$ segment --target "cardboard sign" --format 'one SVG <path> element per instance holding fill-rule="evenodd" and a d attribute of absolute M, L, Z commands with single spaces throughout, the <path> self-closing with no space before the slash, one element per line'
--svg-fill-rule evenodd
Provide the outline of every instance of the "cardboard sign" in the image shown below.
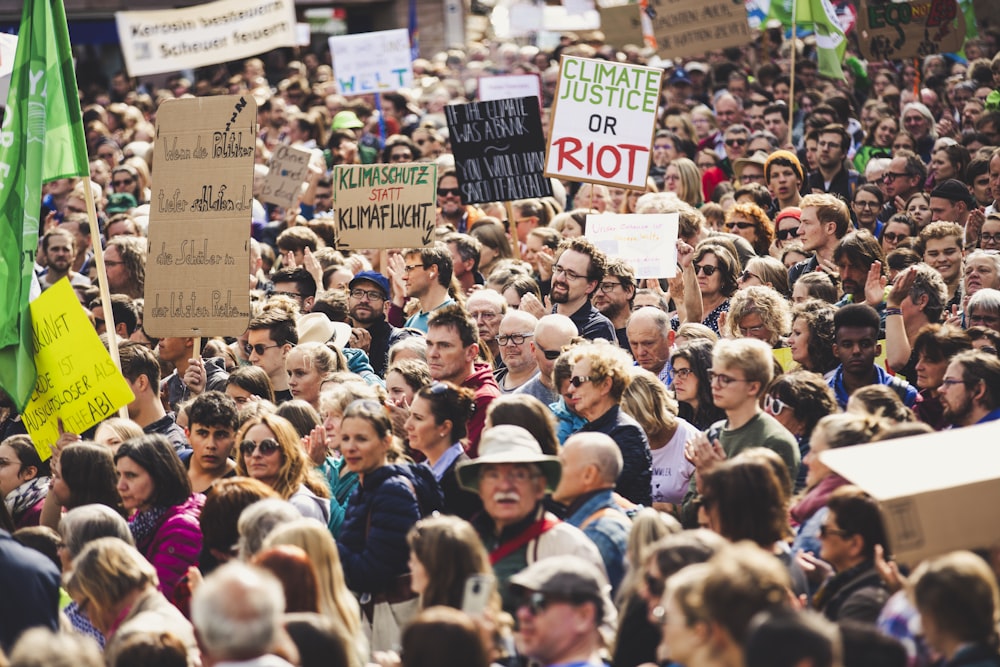
<path fill-rule="evenodd" d="M 675 276 L 677 267 L 676 244 L 678 236 L 679 215 L 675 213 L 663 214 L 600 214 L 587 216 L 586 237 L 610 258 L 620 259 L 632 266 L 638 279 L 651 278 L 670 278 Z"/>
<path fill-rule="evenodd" d="M 256 104 L 253 97 L 232 95 L 171 100 L 164 102 L 158 110 L 149 227 L 149 249 L 146 267 L 144 329 L 155 337 L 240 336 L 247 328 L 250 317 L 248 274 L 253 171 L 256 133 Z"/>
<path fill-rule="evenodd" d="M 737 46 L 743 46 L 754 40 L 749 27 L 746 10 L 742 1 L 724 0 L 649 0 L 650 16 L 658 55 L 662 58 L 672 58 L 698 56 L 711 51 Z"/>
<path fill-rule="evenodd" d="M 409 36 L 406 29 L 391 30 L 330 37 L 329 43 L 338 93 L 347 96 L 392 91 L 413 86 L 413 77 Z"/>
<path fill-rule="evenodd" d="M 309 150 L 301 149 L 281 144 L 275 149 L 268 166 L 268 174 L 263 183 L 259 197 L 262 201 L 275 204 L 285 208 L 295 207 L 301 193 L 302 186 L 308 175 L 308 167 L 311 154 Z"/>
<path fill-rule="evenodd" d="M 82 307 L 68 279 L 63 278 L 30 303 L 32 321 L 34 356 L 37 372 L 35 388 L 22 415 L 22 420 L 42 460 L 51 457 L 51 448 L 59 438 L 58 419 L 62 420 L 66 431 L 82 433 L 104 419 L 114 416 L 118 409 L 134 400 L 134 396 L 125 379 L 117 369 Z"/>
<path fill-rule="evenodd" d="M 897 561 L 913 566 L 923 559 L 958 549 L 988 548 L 1000 545 L 1000 450 L 996 447 L 1000 434 L 1000 421 L 935 433 L 825 451 L 818 455 L 823 463 L 876 498 L 880 503 L 892 554 Z"/>
<path fill-rule="evenodd" d="M 651 148 L 663 69 L 562 55 L 560 65 L 560 74 L 553 106 L 547 153 L 545 175 L 570 180 L 644 189 L 650 162 Z"/>
<path fill-rule="evenodd" d="M 909 2 L 872 2 L 868 0 L 860 0 L 858 15 L 859 47 L 865 58 L 872 60 L 893 60 L 924 56 L 937 53 L 956 52 L 962 48 L 966 32 L 966 23 L 963 13 L 959 10 L 956 0 L 913 0 Z"/>
<path fill-rule="evenodd" d="M 601 29 L 604 33 L 606 43 L 620 49 L 629 44 L 641 46 L 645 43 L 642 27 L 642 12 L 640 4 L 626 4 L 607 7 L 599 7 Z"/>
<path fill-rule="evenodd" d="M 463 204 L 514 200 L 552 196 L 551 182 L 543 176 L 545 157 L 545 145 L 537 96 L 486 101 L 462 105 L 449 105 L 444 108 L 452 148 L 454 155 Z"/>
<path fill-rule="evenodd" d="M 298 41 L 294 0 L 220 0 L 210 3 L 184 8 L 157 10 L 116 12 L 115 16 L 120 43 L 129 75 L 133 77 L 175 71 L 243 59 L 282 47 L 296 46 Z"/>
<path fill-rule="evenodd" d="M 540 79 L 537 74 L 527 74 L 523 75 L 485 76 L 478 79 L 478 98 L 482 101 L 534 96 L 541 99 L 541 90 Z"/>
<path fill-rule="evenodd" d="M 374 165 L 336 166 L 333 172 L 333 194 L 337 222 L 335 246 L 338 250 L 364 249 L 368 248 L 425 247 L 432 241 L 436 220 L 436 196 L 437 178 L 436 165 L 429 163 L 395 163 Z"/>

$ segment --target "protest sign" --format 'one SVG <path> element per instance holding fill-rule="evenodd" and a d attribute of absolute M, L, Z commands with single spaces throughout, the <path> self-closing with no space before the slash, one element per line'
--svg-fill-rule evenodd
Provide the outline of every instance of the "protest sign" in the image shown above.
<path fill-rule="evenodd" d="M 546 161 L 545 176 L 634 188 L 645 188 L 663 69 L 562 55 L 560 66 L 560 75 L 554 102 Z"/>
<path fill-rule="evenodd" d="M 261 201 L 275 204 L 285 208 L 293 207 L 297 202 L 303 185 L 308 175 L 308 168 L 311 151 L 297 148 L 282 144 L 275 148 L 268 166 L 268 174 L 262 185 L 259 197 Z"/>
<path fill-rule="evenodd" d="M 129 75 L 133 77 L 188 69 L 242 59 L 279 48 L 296 46 L 298 41 L 294 0 L 219 0 L 210 3 L 184 8 L 157 10 L 116 12 L 115 16 L 122 52 Z"/>
<path fill-rule="evenodd" d="M 59 438 L 58 419 L 62 419 L 65 430 L 81 434 L 99 422 L 114 415 L 118 409 L 135 399 L 127 382 L 115 366 L 82 307 L 68 279 L 64 278 L 48 289 L 30 304 L 33 333 L 33 351 L 37 372 L 35 388 L 22 415 L 22 420 L 43 461 L 51 455 L 51 447 Z"/>
<path fill-rule="evenodd" d="M 711 51 L 737 46 L 744 46 L 753 40 L 744 3 L 731 0 L 649 0 L 650 16 L 658 55 L 662 58 L 672 58 L 698 56 Z"/>
<path fill-rule="evenodd" d="M 388 92 L 413 86 L 413 77 L 409 36 L 406 28 L 382 31 L 329 37 L 329 43 L 338 92 L 344 96 Z"/>
<path fill-rule="evenodd" d="M 819 456 L 823 464 L 872 495 L 880 504 L 890 548 L 888 552 L 899 562 L 912 566 L 926 558 L 959 549 L 992 548 L 1000 544 L 1000 450 L 996 445 L 1000 436 L 1000 422 L 993 422 L 923 435 L 824 451 Z"/>
<path fill-rule="evenodd" d="M 522 97 L 510 99 L 486 101 L 461 105 L 448 105 L 444 109 L 457 171 L 463 204 L 525 199 L 552 195 L 551 183 L 543 175 L 545 155 L 545 144 L 537 97 Z"/>
<path fill-rule="evenodd" d="M 335 246 L 337 250 L 402 247 L 423 247 L 429 245 L 433 236 L 436 219 L 436 194 L 437 180 L 436 165 L 429 163 L 396 163 L 375 165 L 335 166 L 333 173 L 333 196 L 337 218 Z"/>
<path fill-rule="evenodd" d="M 232 95 L 171 100 L 162 103 L 157 114 L 148 257 L 146 265 L 144 327 L 149 334 L 157 337 L 240 336 L 246 329 L 250 319 L 248 273 L 253 170 L 256 133 L 256 104 L 253 97 Z"/>
<path fill-rule="evenodd" d="M 478 99 L 483 101 L 532 96 L 541 98 L 540 77 L 536 74 L 519 75 L 487 76 L 478 79 Z"/>
<path fill-rule="evenodd" d="M 531 2 L 518 2 L 509 7 L 509 37 L 529 36 L 541 30 L 544 23 L 544 8 Z"/>
<path fill-rule="evenodd" d="M 962 47 L 966 33 L 965 17 L 958 7 L 956 0 L 913 0 L 909 2 L 873 2 L 869 0 L 860 0 L 857 23 L 859 47 L 865 58 L 873 60 L 894 60 L 948 52 L 958 52 Z"/>
<path fill-rule="evenodd" d="M 605 36 L 606 43 L 619 49 L 628 44 L 643 46 L 644 40 L 642 25 L 642 10 L 640 4 L 626 4 L 607 7 L 599 7 L 601 29 Z"/>
<path fill-rule="evenodd" d="M 675 213 L 663 214 L 609 214 L 587 215 L 586 237 L 609 257 L 626 261 L 636 272 L 636 278 L 670 278 L 675 276 L 677 267 L 676 244 L 678 236 L 679 215 Z"/>

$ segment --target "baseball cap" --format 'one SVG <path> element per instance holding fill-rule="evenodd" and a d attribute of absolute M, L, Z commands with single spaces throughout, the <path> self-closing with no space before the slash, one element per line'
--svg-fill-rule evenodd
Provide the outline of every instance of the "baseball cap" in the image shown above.
<path fill-rule="evenodd" d="M 365 281 L 373 283 L 379 286 L 387 299 L 390 294 L 390 284 L 388 278 L 378 272 L 372 271 L 361 271 L 349 282 L 349 289 L 353 289 L 357 283 Z"/>

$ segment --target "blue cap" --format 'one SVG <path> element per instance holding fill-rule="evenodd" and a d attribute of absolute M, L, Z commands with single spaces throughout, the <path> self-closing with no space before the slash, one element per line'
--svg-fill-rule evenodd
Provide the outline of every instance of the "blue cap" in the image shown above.
<path fill-rule="evenodd" d="M 390 284 L 388 279 L 380 273 L 373 271 L 361 271 L 349 282 L 349 289 L 353 289 L 358 282 L 365 281 L 377 284 L 384 292 L 386 298 L 390 297 Z"/>

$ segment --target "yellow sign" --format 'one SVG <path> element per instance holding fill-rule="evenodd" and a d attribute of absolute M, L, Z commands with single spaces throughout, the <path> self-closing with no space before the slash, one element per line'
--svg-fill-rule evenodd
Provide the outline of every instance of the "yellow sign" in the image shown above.
<path fill-rule="evenodd" d="M 134 396 L 123 376 L 116 368 L 79 302 L 68 280 L 63 278 L 30 304 L 33 330 L 33 345 L 37 376 L 35 388 L 22 415 L 22 419 L 42 460 L 51 457 L 51 447 L 59 437 L 57 418 L 61 418 L 66 431 L 82 433 L 106 418 L 113 416 L 118 409 L 134 400 Z"/>

